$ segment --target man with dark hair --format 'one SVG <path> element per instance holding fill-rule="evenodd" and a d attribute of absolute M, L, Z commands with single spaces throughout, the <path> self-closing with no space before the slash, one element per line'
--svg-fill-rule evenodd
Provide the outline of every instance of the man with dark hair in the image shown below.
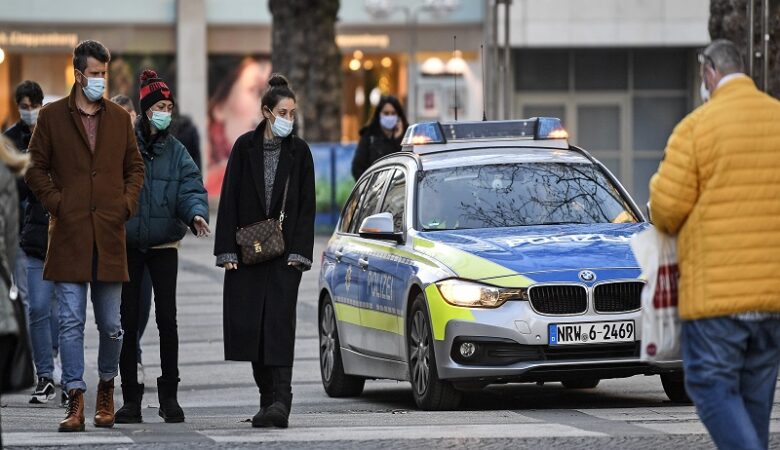
<path fill-rule="evenodd" d="M 705 103 L 687 116 L 676 126 L 668 142 L 664 159 L 650 183 L 650 212 L 655 226 L 666 234 L 677 235 L 680 275 L 679 312 L 682 323 L 681 346 L 684 366 L 686 390 L 717 447 L 723 449 L 764 449 L 768 447 L 770 419 L 780 363 L 780 239 L 780 202 L 780 102 L 757 89 L 752 79 L 745 75 L 742 57 L 734 43 L 717 39 L 700 54 L 701 95 Z"/>
<path fill-rule="evenodd" d="M 111 427 L 114 423 L 113 392 L 123 337 L 120 316 L 122 282 L 128 281 L 124 223 L 134 214 L 144 175 L 144 165 L 138 150 L 130 117 L 121 106 L 103 99 L 110 55 L 103 45 L 95 41 L 83 41 L 73 52 L 75 82 L 68 97 L 50 104 L 42 109 L 29 146 L 33 164 L 26 176 L 27 184 L 52 217 L 49 228 L 49 242 L 43 277 L 55 283 L 55 293 L 60 309 L 60 352 L 63 366 L 62 383 L 68 394 L 67 417 L 59 424 L 59 431 L 84 431 L 84 426 L 84 334 L 87 294 L 89 288 L 100 339 L 98 357 L 99 378 L 94 425 L 98 427 Z"/>
<path fill-rule="evenodd" d="M 38 114 L 42 106 L 43 100 L 43 92 L 40 86 L 35 82 L 27 79 L 17 86 L 15 93 L 15 100 L 20 116 L 20 120 L 14 125 L 5 131 L 4 135 L 12 141 L 18 150 L 25 151 L 28 147 L 32 132 L 36 122 Z"/>

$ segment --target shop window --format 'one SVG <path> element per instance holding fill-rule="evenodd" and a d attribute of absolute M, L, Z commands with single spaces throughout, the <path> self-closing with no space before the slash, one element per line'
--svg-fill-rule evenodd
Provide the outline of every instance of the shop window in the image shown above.
<path fill-rule="evenodd" d="M 525 51 L 513 51 L 513 56 L 515 79 L 515 89 L 521 91 L 564 91 L 569 89 L 569 52 L 562 50 L 547 50 Z"/>
<path fill-rule="evenodd" d="M 687 102 L 684 96 L 678 97 L 634 97 L 633 102 L 633 149 L 638 150 L 663 150 L 674 127 L 685 115 L 687 111 Z"/>
<path fill-rule="evenodd" d="M 687 85 L 689 51 L 682 49 L 659 50 L 653 49 L 637 50 L 633 52 L 633 81 L 635 89 L 686 89 Z"/>
<path fill-rule="evenodd" d="M 634 184 L 633 197 L 640 208 L 645 208 L 644 207 L 649 199 L 649 183 L 650 179 L 657 171 L 660 161 L 660 157 L 656 159 L 634 159 Z"/>
<path fill-rule="evenodd" d="M 574 62 L 575 90 L 625 90 L 628 86 L 628 56 L 626 51 L 610 49 L 611 50 L 585 50 L 575 52 Z"/>
<path fill-rule="evenodd" d="M 616 150 L 620 149 L 620 108 L 616 105 L 581 105 L 577 107 L 577 143 L 588 150 Z"/>

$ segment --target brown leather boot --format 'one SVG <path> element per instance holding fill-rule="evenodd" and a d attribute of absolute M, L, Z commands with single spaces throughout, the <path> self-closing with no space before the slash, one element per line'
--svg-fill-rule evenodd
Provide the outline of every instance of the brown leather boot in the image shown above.
<path fill-rule="evenodd" d="M 113 379 L 109 381 L 102 381 L 98 384 L 94 423 L 95 427 L 109 428 L 113 427 L 115 420 L 114 400 L 113 396 L 114 388 L 114 381 Z"/>
<path fill-rule="evenodd" d="M 78 389 L 73 389 L 68 392 L 67 414 L 65 419 L 60 422 L 58 431 L 63 432 L 75 432 L 84 431 L 85 427 L 84 410 L 84 403 L 83 392 Z"/>

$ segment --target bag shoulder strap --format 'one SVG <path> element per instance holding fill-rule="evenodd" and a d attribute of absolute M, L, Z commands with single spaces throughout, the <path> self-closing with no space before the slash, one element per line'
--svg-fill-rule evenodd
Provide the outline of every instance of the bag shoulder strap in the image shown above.
<path fill-rule="evenodd" d="M 286 181 L 285 185 L 282 202 L 282 207 L 279 219 L 280 226 L 283 223 L 285 216 L 286 203 L 288 194 L 289 182 L 289 175 Z"/>

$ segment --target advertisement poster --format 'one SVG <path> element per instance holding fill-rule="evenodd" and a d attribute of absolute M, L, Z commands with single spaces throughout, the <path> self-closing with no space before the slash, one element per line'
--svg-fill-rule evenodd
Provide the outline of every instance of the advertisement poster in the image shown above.
<path fill-rule="evenodd" d="M 205 158 L 207 166 L 205 185 L 210 197 L 219 196 L 225 169 L 233 145 L 239 136 L 255 128 L 261 120 L 260 107 L 260 100 L 266 88 L 271 72 L 270 58 L 258 56 L 209 55 L 207 130 L 208 142 Z"/>

